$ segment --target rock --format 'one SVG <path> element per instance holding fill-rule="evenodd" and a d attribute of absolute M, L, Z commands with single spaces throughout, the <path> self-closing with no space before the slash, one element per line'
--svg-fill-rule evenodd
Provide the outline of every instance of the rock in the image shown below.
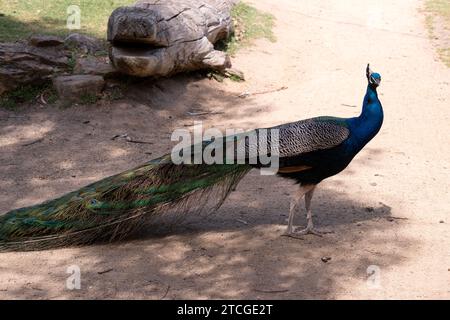
<path fill-rule="evenodd" d="M 74 102 L 81 101 L 85 97 L 95 97 L 100 94 L 103 89 L 105 83 L 104 79 L 100 76 L 94 75 L 72 75 L 70 76 L 60 76 L 56 77 L 53 81 L 54 86 L 61 100 L 72 101 Z"/>
<path fill-rule="evenodd" d="M 234 2 L 230 0 L 140 0 L 133 6 L 118 8 L 111 14 L 108 25 L 108 40 L 111 44 L 110 58 L 116 69 L 125 74 L 142 77 L 153 76 L 167 76 L 179 72 L 203 69 L 223 70 L 231 67 L 230 59 L 226 53 L 214 49 L 214 43 L 229 37 L 233 30 L 231 11 Z"/>
<path fill-rule="evenodd" d="M 29 38 L 28 43 L 33 46 L 38 47 L 49 47 L 62 45 L 64 42 L 62 39 L 56 36 L 46 35 L 34 35 Z"/>
<path fill-rule="evenodd" d="M 14 43 L 0 43 L 0 95 L 5 92 L 19 87 L 20 86 L 30 84 L 37 84 L 50 80 L 53 74 L 65 70 L 68 66 L 68 59 L 65 52 L 59 47 L 36 47 L 20 42 Z"/>
<path fill-rule="evenodd" d="M 115 76 L 118 72 L 109 62 L 104 60 L 104 58 L 88 57 L 78 59 L 74 69 L 74 74 L 84 74 L 99 75 L 105 78 L 109 78 Z"/>
<path fill-rule="evenodd" d="M 87 54 L 94 54 L 95 52 L 105 50 L 103 45 L 100 40 L 85 35 L 74 33 L 65 38 L 64 43 L 65 47 L 69 49 L 77 49 Z"/>
<path fill-rule="evenodd" d="M 330 261 L 332 258 L 327 256 L 325 257 L 323 257 L 321 258 L 322 262 L 326 263 Z"/>
<path fill-rule="evenodd" d="M 233 68 L 228 68 L 223 71 L 224 76 L 225 76 L 229 78 L 233 78 L 239 81 L 245 81 L 245 77 L 244 73 L 240 70 Z"/>

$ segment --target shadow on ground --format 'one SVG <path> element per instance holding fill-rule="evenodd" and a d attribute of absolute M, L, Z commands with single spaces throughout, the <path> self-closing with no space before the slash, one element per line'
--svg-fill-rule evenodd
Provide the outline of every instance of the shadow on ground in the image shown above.
<path fill-rule="evenodd" d="M 13 41 L 17 39 L 19 35 L 29 36 L 35 33 L 46 34 L 58 35 L 62 35 L 66 34 L 70 31 L 66 27 L 66 19 L 52 19 L 47 17 L 39 21 L 37 20 L 32 23 L 21 21 L 14 17 L 5 15 L 0 15 L 0 41 Z"/>
<path fill-rule="evenodd" d="M 15 288 L 12 284 L 3 284 L 1 296 L 5 298 L 31 297 L 36 298 L 62 297 L 67 298 L 121 298 L 144 299 L 211 298 L 220 299 L 241 298 L 272 299 L 333 298 L 344 283 L 355 282 L 355 286 L 366 285 L 368 267 L 373 265 L 388 269 L 405 262 L 403 255 L 387 251 L 372 251 L 369 246 L 361 244 L 368 241 L 376 248 L 387 248 L 382 244 L 390 240 L 391 249 L 399 251 L 415 245 L 408 239 L 391 239 L 390 233 L 397 227 L 395 222 L 388 222 L 386 218 L 391 215 L 390 207 L 383 205 L 368 210 L 365 206 L 352 200 L 346 194 L 338 194 L 328 189 L 318 192 L 314 207 L 318 226 L 330 228 L 336 233 L 320 238 L 308 236 L 301 240 L 282 237 L 288 210 L 288 197 L 284 191 L 289 187 L 283 179 L 263 177 L 252 173 L 216 214 L 206 219 L 190 217 L 180 224 L 156 233 L 150 231 L 120 243 L 48 251 L 22 253 L 22 262 L 41 256 L 40 261 L 36 261 L 37 270 L 32 271 L 19 265 L 3 264 L 0 273 L 8 272 L 11 279 L 18 281 L 30 280 Z M 82 276 L 82 290 L 70 291 L 64 288 L 68 276 L 65 272 L 70 265 L 80 266 Z M 257 179 L 274 187 L 262 191 L 254 184 Z M 322 261 L 322 257 L 331 257 L 328 263 Z M 303 224 L 303 213 L 297 222 Z M 4 259 L 15 253 L 5 253 Z"/>

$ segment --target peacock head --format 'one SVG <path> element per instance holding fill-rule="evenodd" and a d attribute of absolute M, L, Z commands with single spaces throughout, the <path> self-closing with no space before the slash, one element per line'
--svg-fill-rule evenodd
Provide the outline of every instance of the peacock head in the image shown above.
<path fill-rule="evenodd" d="M 379 73 L 375 73 L 370 69 L 370 65 L 368 63 L 366 70 L 366 74 L 368 81 L 371 86 L 378 87 L 380 84 L 381 80 L 381 76 Z"/>

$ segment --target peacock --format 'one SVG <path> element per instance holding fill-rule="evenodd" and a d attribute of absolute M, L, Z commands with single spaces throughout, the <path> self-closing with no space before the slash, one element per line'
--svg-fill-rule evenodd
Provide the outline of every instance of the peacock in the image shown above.
<path fill-rule="evenodd" d="M 176 165 L 172 160 L 172 156 L 168 154 L 133 169 L 104 179 L 50 201 L 34 206 L 13 210 L 0 217 L 0 250 L 37 250 L 63 246 L 88 244 L 98 241 L 111 241 L 124 238 L 147 225 L 156 218 L 172 211 L 182 213 L 200 210 L 212 202 L 213 210 L 220 207 L 230 193 L 247 173 L 254 168 L 262 168 L 261 163 L 252 164 L 248 162 L 229 164 L 182 163 Z M 298 186 L 291 203 L 285 236 L 299 237 L 309 234 L 321 236 L 325 233 L 314 227 L 311 209 L 311 202 L 314 191 L 319 183 L 325 179 L 337 174 L 346 168 L 355 156 L 380 130 L 383 120 L 383 109 L 376 90 L 381 80 L 380 74 L 372 72 L 368 64 L 365 72 L 368 82 L 361 113 L 358 117 L 346 118 L 323 116 L 280 125 L 269 129 L 279 129 L 279 167 L 276 175 L 293 180 Z M 295 215 L 303 196 L 305 200 L 307 223 L 306 228 L 299 230 L 293 224 Z M 206 148 L 211 141 L 203 141 L 202 148 Z"/>

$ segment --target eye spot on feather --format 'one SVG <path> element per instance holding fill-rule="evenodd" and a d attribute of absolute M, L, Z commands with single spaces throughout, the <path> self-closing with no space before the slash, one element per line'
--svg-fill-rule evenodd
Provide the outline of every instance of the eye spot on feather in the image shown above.
<path fill-rule="evenodd" d="M 92 199 L 87 202 L 86 207 L 91 210 L 97 209 L 101 207 L 102 203 L 103 202 L 96 200 L 98 199 Z"/>

